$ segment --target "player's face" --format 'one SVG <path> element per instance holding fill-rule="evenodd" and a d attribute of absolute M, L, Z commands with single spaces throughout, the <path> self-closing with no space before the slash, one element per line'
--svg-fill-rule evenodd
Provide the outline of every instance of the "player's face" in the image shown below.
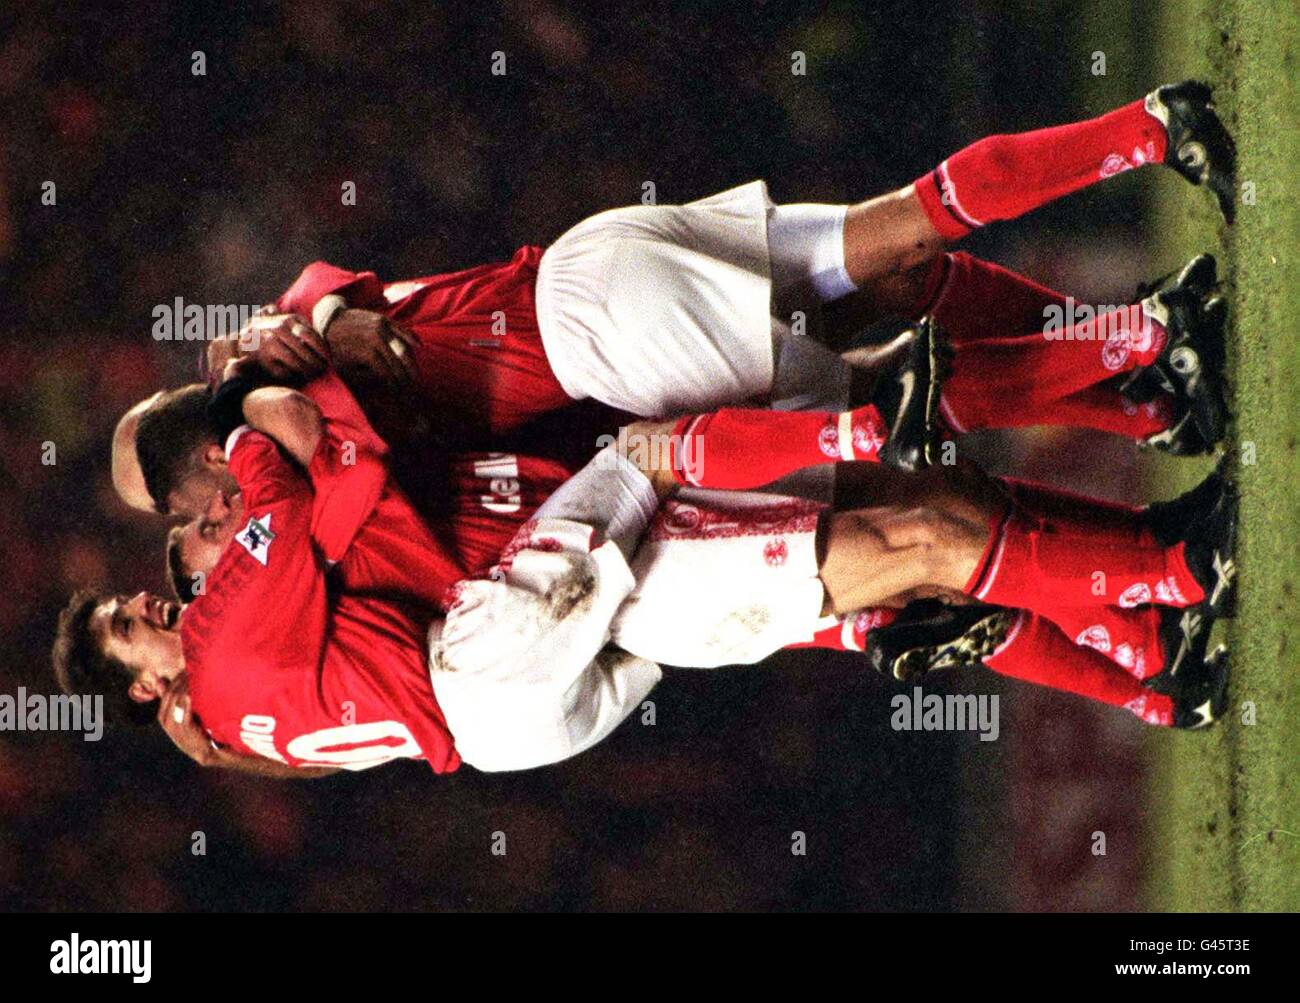
<path fill-rule="evenodd" d="M 92 615 L 90 625 L 105 653 L 126 665 L 135 677 L 129 693 L 136 702 L 147 702 L 163 695 L 172 681 L 183 671 L 184 664 L 179 626 L 182 610 L 180 605 L 142 591 L 134 597 L 119 596 L 103 601 Z"/>
<path fill-rule="evenodd" d="M 209 573 L 215 565 L 225 547 L 234 536 L 243 520 L 243 507 L 242 496 L 238 494 L 231 496 L 219 490 L 210 501 L 202 515 L 182 527 L 179 539 L 181 562 L 188 574 Z"/>
<path fill-rule="evenodd" d="M 192 472 L 169 493 L 167 500 L 169 514 L 176 515 L 189 519 L 197 518 L 203 514 L 215 494 L 224 491 L 227 496 L 235 494 L 239 489 L 226 464 L 224 453 L 220 447 L 213 444 L 202 448 Z"/>

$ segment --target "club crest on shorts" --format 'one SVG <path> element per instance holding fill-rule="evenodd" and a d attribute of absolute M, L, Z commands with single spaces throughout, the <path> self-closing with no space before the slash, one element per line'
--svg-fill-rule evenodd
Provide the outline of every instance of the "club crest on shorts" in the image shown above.
<path fill-rule="evenodd" d="M 268 513 L 259 520 L 257 517 L 250 517 L 248 524 L 235 536 L 235 540 L 248 551 L 250 555 L 262 565 L 266 566 L 271 542 L 276 538 L 270 527 L 272 513 Z"/>
<path fill-rule="evenodd" d="M 774 567 L 784 565 L 788 557 L 788 546 L 784 538 L 776 537 L 766 543 L 763 553 L 765 562 L 770 566 Z"/>

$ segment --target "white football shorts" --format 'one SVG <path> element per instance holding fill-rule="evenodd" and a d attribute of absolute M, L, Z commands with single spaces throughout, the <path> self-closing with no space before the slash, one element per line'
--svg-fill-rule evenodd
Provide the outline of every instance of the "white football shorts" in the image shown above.
<path fill-rule="evenodd" d="M 627 652 L 661 664 L 699 668 L 754 663 L 791 644 L 810 641 L 816 632 L 838 621 L 833 615 L 822 616 L 824 589 L 817 572 L 816 535 L 818 516 L 826 506 L 816 501 L 763 494 L 685 489 L 662 503 L 630 564 L 637 585 L 613 619 L 612 641 Z"/>
<path fill-rule="evenodd" d="M 761 179 L 685 205 L 638 205 L 610 210 L 584 220 L 561 236 L 542 256 L 536 286 L 538 323 L 545 350 L 559 384 L 575 399 L 591 398 L 644 417 L 668 417 L 750 403 L 840 409 L 847 406 L 848 370 L 837 355 L 791 329 L 820 324 L 820 306 L 810 303 L 798 314 L 776 316 L 766 224 L 772 203 Z"/>

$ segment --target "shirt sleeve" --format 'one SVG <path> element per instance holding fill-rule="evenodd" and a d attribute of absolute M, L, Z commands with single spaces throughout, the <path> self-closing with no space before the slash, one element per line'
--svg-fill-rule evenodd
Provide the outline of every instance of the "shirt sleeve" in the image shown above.
<path fill-rule="evenodd" d="M 310 318 L 317 303 L 326 295 L 338 295 L 351 307 L 378 309 L 386 305 L 382 283 L 374 272 L 353 272 L 317 260 L 308 265 L 290 287 L 277 301 L 277 309 L 284 313 L 294 313 Z"/>
<path fill-rule="evenodd" d="M 325 559 L 333 564 L 342 560 L 360 529 L 372 515 L 387 482 L 389 474 L 387 445 L 373 429 L 350 392 L 336 373 L 328 372 L 305 387 L 303 392 L 320 406 L 324 425 L 319 446 L 307 469 L 315 496 L 312 517 L 312 536 Z"/>
<path fill-rule="evenodd" d="M 246 512 L 251 512 L 257 506 L 288 502 L 296 509 L 311 505 L 311 488 L 291 461 L 285 457 L 273 439 L 245 424 L 234 429 L 225 440 L 225 452 L 230 472 L 240 487 Z"/>

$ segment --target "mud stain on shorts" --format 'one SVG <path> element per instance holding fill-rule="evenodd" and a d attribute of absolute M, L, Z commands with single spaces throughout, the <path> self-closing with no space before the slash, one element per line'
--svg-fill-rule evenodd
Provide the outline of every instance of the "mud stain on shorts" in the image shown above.
<path fill-rule="evenodd" d="M 596 577 L 586 560 L 574 560 L 571 565 L 571 570 L 556 582 L 547 592 L 545 596 L 546 612 L 552 620 L 558 622 L 572 615 L 583 615 L 590 609 L 594 602 L 597 586 Z"/>

